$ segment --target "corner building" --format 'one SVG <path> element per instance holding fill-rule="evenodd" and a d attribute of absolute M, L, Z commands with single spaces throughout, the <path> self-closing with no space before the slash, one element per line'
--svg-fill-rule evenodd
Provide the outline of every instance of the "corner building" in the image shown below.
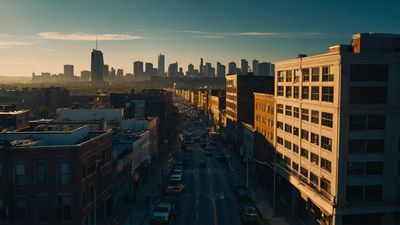
<path fill-rule="evenodd" d="M 352 45 L 339 45 L 331 47 L 327 53 L 311 56 L 303 56 L 298 58 L 276 62 L 275 91 L 276 102 L 275 117 L 275 141 L 278 173 L 288 185 L 291 191 L 283 193 L 295 212 L 305 211 L 302 215 L 310 222 L 320 224 L 399 224 L 400 216 L 400 93 L 398 88 L 400 84 L 400 35 L 367 33 L 353 35 Z"/>

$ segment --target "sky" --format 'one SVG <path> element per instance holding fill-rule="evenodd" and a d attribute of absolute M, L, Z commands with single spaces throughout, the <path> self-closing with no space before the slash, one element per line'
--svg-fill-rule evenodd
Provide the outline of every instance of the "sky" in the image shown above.
<path fill-rule="evenodd" d="M 105 64 L 111 67 L 124 69 L 124 73 L 132 73 L 133 69 L 132 63 L 137 60 L 152 63 L 157 67 L 157 55 L 163 53 L 166 57 L 166 65 L 177 61 L 185 72 L 188 64 L 193 63 L 197 69 L 201 58 L 214 64 L 219 61 L 225 64 L 233 60 L 239 65 L 240 59 L 254 60 L 272 62 L 296 57 L 299 53 L 312 54 L 326 52 L 329 46 L 340 44 L 350 44 L 352 35 L 361 32 L 400 33 L 400 0 L 337 0 L 333 1 L 313 0 L 202 0 L 67 0 L 0 0 L 0 76 L 31 76 L 32 72 L 38 74 L 42 72 L 63 73 L 63 64 L 74 64 L 75 74 L 79 75 L 81 70 L 90 70 L 90 52 L 95 46 L 95 38 L 99 39 L 97 48 L 103 52 Z"/>

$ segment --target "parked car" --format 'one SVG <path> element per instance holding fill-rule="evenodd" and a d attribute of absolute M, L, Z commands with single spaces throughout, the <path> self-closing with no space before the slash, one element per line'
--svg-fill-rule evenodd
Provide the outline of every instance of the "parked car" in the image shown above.
<path fill-rule="evenodd" d="M 160 224 L 161 223 L 167 223 L 170 221 L 172 214 L 172 205 L 168 203 L 159 203 L 154 210 L 153 213 L 151 220 L 152 223 Z"/>
<path fill-rule="evenodd" d="M 178 203 L 179 199 L 177 196 L 178 195 L 166 193 L 162 198 L 160 202 L 160 203 L 164 203 L 171 204 L 171 207 L 173 211 Z"/>
<path fill-rule="evenodd" d="M 173 183 L 174 182 L 181 182 L 182 180 L 182 175 L 177 174 L 173 174 L 169 177 L 169 181 Z"/>
<path fill-rule="evenodd" d="M 258 224 L 258 220 L 259 218 L 258 213 L 255 207 L 250 205 L 241 205 L 240 208 L 240 212 L 241 220 L 243 224 Z"/>
<path fill-rule="evenodd" d="M 168 185 L 165 191 L 167 193 L 174 194 L 178 194 L 184 191 L 184 184 L 181 183 L 178 183 L 174 184 Z"/>

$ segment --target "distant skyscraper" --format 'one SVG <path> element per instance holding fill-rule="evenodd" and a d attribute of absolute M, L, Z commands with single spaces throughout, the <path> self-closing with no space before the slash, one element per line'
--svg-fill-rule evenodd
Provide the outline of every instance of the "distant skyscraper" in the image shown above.
<path fill-rule="evenodd" d="M 204 71 L 203 58 L 200 58 L 200 64 L 199 68 L 200 76 L 204 76 Z"/>
<path fill-rule="evenodd" d="M 90 71 L 84 70 L 85 71 L 81 71 L 81 80 L 88 81 L 90 80 L 91 72 Z"/>
<path fill-rule="evenodd" d="M 119 77 L 123 77 L 124 75 L 123 69 L 117 69 L 117 76 Z"/>
<path fill-rule="evenodd" d="M 274 71 L 273 67 L 274 68 L 273 64 L 267 62 L 263 62 L 258 64 L 258 73 L 254 75 L 267 76 L 274 76 Z"/>
<path fill-rule="evenodd" d="M 116 75 L 116 72 L 114 68 L 112 67 L 111 66 L 110 77 L 112 79 L 114 79 Z"/>
<path fill-rule="evenodd" d="M 136 61 L 133 63 L 134 71 L 134 76 L 138 77 L 143 75 L 144 71 L 143 73 L 143 62 L 141 61 Z"/>
<path fill-rule="evenodd" d="M 104 63 L 103 54 L 100 50 L 94 49 L 93 50 L 91 54 L 91 81 L 94 82 L 100 82 L 104 81 L 103 77 Z"/>
<path fill-rule="evenodd" d="M 235 62 L 230 62 L 228 65 L 229 69 L 228 67 L 228 72 L 229 74 L 233 74 L 237 73 L 237 69 L 236 64 Z"/>
<path fill-rule="evenodd" d="M 64 75 L 67 77 L 73 77 L 74 75 L 74 65 L 64 65 Z"/>
<path fill-rule="evenodd" d="M 217 62 L 217 77 L 225 77 L 226 69 L 225 65 L 223 65 L 219 62 Z"/>
<path fill-rule="evenodd" d="M 165 56 L 160 53 L 160 55 L 158 57 L 158 72 L 160 76 L 164 75 L 165 73 Z"/>
<path fill-rule="evenodd" d="M 255 59 L 252 61 L 252 71 L 254 75 L 258 75 L 258 67 L 259 61 Z"/>
<path fill-rule="evenodd" d="M 191 77 L 195 76 L 194 64 L 193 66 L 193 64 L 189 64 L 188 66 L 188 70 L 186 74 L 187 77 Z"/>
<path fill-rule="evenodd" d="M 168 77 L 177 77 L 178 75 L 178 63 L 176 62 L 177 63 L 173 63 L 169 65 L 168 72 Z"/>
<path fill-rule="evenodd" d="M 103 70 L 103 78 L 105 79 L 109 79 L 109 66 L 108 65 L 104 65 Z"/>
<path fill-rule="evenodd" d="M 241 59 L 241 73 L 243 74 L 247 74 L 248 72 L 248 61 L 245 59 Z"/>
<path fill-rule="evenodd" d="M 148 76 L 153 76 L 153 64 L 151 63 L 145 63 L 145 74 Z"/>

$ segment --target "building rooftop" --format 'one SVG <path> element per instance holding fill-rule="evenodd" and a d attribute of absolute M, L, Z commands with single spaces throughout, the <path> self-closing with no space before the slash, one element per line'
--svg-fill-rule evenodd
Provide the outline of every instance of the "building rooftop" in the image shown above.
<path fill-rule="evenodd" d="M 0 115 L 17 115 L 27 113 L 30 111 L 28 110 L 18 110 L 16 111 L 0 111 Z"/>

